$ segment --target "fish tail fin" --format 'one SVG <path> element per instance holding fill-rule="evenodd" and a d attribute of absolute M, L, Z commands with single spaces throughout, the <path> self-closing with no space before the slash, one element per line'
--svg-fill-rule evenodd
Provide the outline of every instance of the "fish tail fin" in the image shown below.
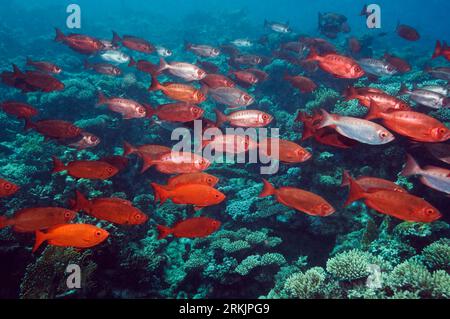
<path fill-rule="evenodd" d="M 62 31 L 58 28 L 55 28 L 56 35 L 55 37 L 55 41 L 58 42 L 64 41 L 65 37 L 65 36 Z"/>
<path fill-rule="evenodd" d="M 184 43 L 185 50 L 190 50 L 192 47 L 192 43 L 189 42 L 185 40 Z"/>
<path fill-rule="evenodd" d="M 405 95 L 409 93 L 409 89 L 407 87 L 405 83 L 402 83 L 398 93 L 398 95 Z"/>
<path fill-rule="evenodd" d="M 157 110 L 152 107 L 151 105 L 147 104 L 143 104 L 144 107 L 146 111 L 146 117 L 148 118 L 152 118 L 155 114 L 156 116 Z"/>
<path fill-rule="evenodd" d="M 85 70 L 86 68 L 86 70 L 91 68 L 91 66 L 88 60 L 86 59 L 85 59 L 83 64 L 84 68 Z"/>
<path fill-rule="evenodd" d="M 129 143 L 125 141 L 123 145 L 124 150 L 123 155 L 123 156 L 127 156 L 135 153 L 139 151 L 134 147 L 134 146 Z"/>
<path fill-rule="evenodd" d="M 156 75 L 152 75 L 152 80 L 151 85 L 148 90 L 148 91 L 152 92 L 154 91 L 158 91 L 162 89 L 163 87 L 159 81 L 158 80 Z"/>
<path fill-rule="evenodd" d="M 10 224 L 10 222 L 8 218 L 4 216 L 0 216 L 0 229 L 2 229 L 8 227 Z"/>
<path fill-rule="evenodd" d="M 156 165 L 156 161 L 154 157 L 146 154 L 145 153 L 141 153 L 141 155 L 143 162 L 141 172 L 141 174 L 143 174 L 150 168 L 155 165 Z"/>
<path fill-rule="evenodd" d="M 129 67 L 137 66 L 135 65 L 137 64 L 133 57 L 130 57 L 130 60 L 128 66 Z"/>
<path fill-rule="evenodd" d="M 26 131 L 31 129 L 35 128 L 35 124 L 28 118 L 25 118 L 24 130 Z"/>
<path fill-rule="evenodd" d="M 118 32 L 112 31 L 113 35 L 112 43 L 114 46 L 118 46 L 122 41 L 121 37 L 116 33 Z"/>
<path fill-rule="evenodd" d="M 35 253 L 39 248 L 47 239 L 47 235 L 44 233 L 38 230 L 35 234 L 36 236 L 34 247 L 33 246 L 32 252 Z"/>
<path fill-rule="evenodd" d="M 311 47 L 310 50 L 309 54 L 304 61 L 307 62 L 318 61 L 316 60 L 320 57 L 317 51 L 314 47 Z"/>
<path fill-rule="evenodd" d="M 98 107 L 107 103 L 107 99 L 103 92 L 99 91 L 98 94 L 98 100 L 96 106 L 97 107 Z"/>
<path fill-rule="evenodd" d="M 58 173 L 66 170 L 66 166 L 56 157 L 54 157 L 56 156 L 52 157 L 53 163 L 53 167 L 52 174 Z"/>
<path fill-rule="evenodd" d="M 335 122 L 332 115 L 325 110 L 323 109 L 321 109 L 321 114 L 323 118 L 321 122 L 320 123 L 317 128 L 320 129 L 329 126 L 334 125 L 334 121 Z"/>
<path fill-rule="evenodd" d="M 305 141 L 314 136 L 315 131 L 313 126 L 311 122 L 309 121 L 308 116 L 307 114 L 303 112 L 299 112 L 296 121 L 303 123 L 303 129 L 301 141 Z"/>
<path fill-rule="evenodd" d="M 82 211 L 89 212 L 90 208 L 90 202 L 82 193 L 77 190 L 76 189 L 75 197 L 76 198 L 71 201 L 72 205 L 71 209 L 74 211 Z"/>
<path fill-rule="evenodd" d="M 23 73 L 16 64 L 12 64 L 12 65 L 14 76 L 22 76 L 23 74 Z"/>
<path fill-rule="evenodd" d="M 376 103 L 373 101 L 371 101 L 369 109 L 369 112 L 365 118 L 367 120 L 371 120 L 378 119 L 380 118 L 382 113 L 380 108 L 377 103 Z"/>
<path fill-rule="evenodd" d="M 344 205 L 345 208 L 354 202 L 355 202 L 363 198 L 364 198 L 365 194 L 364 190 L 362 188 L 353 178 L 349 177 L 349 181 L 350 189 L 349 196 L 347 200 Z"/>
<path fill-rule="evenodd" d="M 349 86 L 344 92 L 344 96 L 347 102 L 348 101 L 353 100 L 357 98 L 358 94 L 356 88 L 352 86 Z"/>
<path fill-rule="evenodd" d="M 343 173 L 342 178 L 341 187 L 349 186 L 350 184 L 350 179 L 352 178 L 349 172 L 350 171 L 344 170 Z"/>
<path fill-rule="evenodd" d="M 407 154 L 407 160 L 405 165 L 401 173 L 401 175 L 405 176 L 406 177 L 414 175 L 417 175 L 421 173 L 421 169 L 416 160 L 409 154 Z"/>
<path fill-rule="evenodd" d="M 362 12 L 358 15 L 363 16 L 367 16 L 367 4 L 365 4 L 361 11 Z"/>
<path fill-rule="evenodd" d="M 263 183 L 264 183 L 263 189 L 259 196 L 261 198 L 271 196 L 275 194 L 276 190 L 274 186 L 269 182 L 265 179 L 263 179 Z"/>
<path fill-rule="evenodd" d="M 164 204 L 170 197 L 170 194 L 168 190 L 167 190 L 161 185 L 155 183 L 151 183 L 151 185 L 154 191 L 155 197 L 155 202 L 159 200 L 160 201 L 160 205 Z"/>
<path fill-rule="evenodd" d="M 220 110 L 215 109 L 216 119 L 216 126 L 219 127 L 221 126 L 228 121 L 228 119 L 226 115 L 219 111 Z"/>
<path fill-rule="evenodd" d="M 173 233 L 173 230 L 170 228 L 165 226 L 159 225 L 157 225 L 158 235 L 158 240 L 161 240 L 166 238 Z"/>
<path fill-rule="evenodd" d="M 437 40 L 434 52 L 432 58 L 433 59 L 434 59 L 442 55 L 442 46 L 440 41 L 438 40 Z"/>
<path fill-rule="evenodd" d="M 170 66 L 165 60 L 164 58 L 160 58 L 160 62 L 156 73 L 158 74 L 168 69 Z"/>

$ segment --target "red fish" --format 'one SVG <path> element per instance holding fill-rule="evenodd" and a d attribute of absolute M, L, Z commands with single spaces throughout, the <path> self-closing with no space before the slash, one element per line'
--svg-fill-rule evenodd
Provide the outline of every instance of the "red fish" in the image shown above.
<path fill-rule="evenodd" d="M 331 204 L 321 197 L 315 194 L 299 189 L 291 187 L 283 187 L 279 189 L 275 189 L 274 186 L 264 179 L 264 187 L 259 197 L 275 196 L 278 202 L 286 206 L 313 216 L 317 216 L 326 217 L 332 215 L 335 211 Z"/>
<path fill-rule="evenodd" d="M 305 61 L 316 61 L 319 63 L 319 67 L 326 72 L 332 74 L 337 78 L 350 79 L 357 79 L 365 75 L 364 70 L 360 67 L 356 61 L 351 58 L 344 56 L 336 54 L 327 54 L 321 57 L 314 48 L 312 48 L 310 54 Z"/>
<path fill-rule="evenodd" d="M 30 71 L 22 72 L 17 66 L 13 65 L 14 71 L 11 77 L 11 81 L 10 85 L 22 90 L 24 93 L 33 92 L 43 92 L 48 93 L 50 92 L 63 90 L 65 86 L 62 82 L 50 75 L 39 71 Z"/>
<path fill-rule="evenodd" d="M 84 35 L 78 34 L 72 34 L 65 36 L 60 30 L 56 28 L 56 33 L 55 42 L 62 42 L 70 48 L 75 51 L 82 54 L 91 55 L 98 53 L 103 50 L 105 46 L 102 41 L 92 37 Z"/>
<path fill-rule="evenodd" d="M 192 86 L 184 84 L 174 83 L 169 83 L 163 84 L 159 83 L 156 77 L 152 78 L 152 83 L 148 91 L 161 91 L 168 97 L 174 100 L 192 104 L 199 104 L 205 101 L 206 97 L 204 93 L 200 90 Z"/>
<path fill-rule="evenodd" d="M 155 193 L 155 198 L 160 200 L 161 205 L 165 203 L 170 198 L 174 204 L 181 205 L 193 205 L 196 210 L 211 206 L 218 205 L 226 199 L 225 195 L 216 189 L 206 185 L 194 184 L 180 185 L 169 190 L 155 183 L 151 183 Z"/>
<path fill-rule="evenodd" d="M 407 193 L 407 191 L 398 185 L 393 182 L 383 179 L 379 178 L 362 176 L 363 177 L 359 177 L 354 181 L 366 192 L 372 192 L 380 190 L 387 190 L 400 192 Z M 350 185 L 350 179 L 352 178 L 348 171 L 344 171 L 341 185 L 342 187 Z"/>
<path fill-rule="evenodd" d="M 206 185 L 211 187 L 215 187 L 219 181 L 218 177 L 205 173 L 193 173 L 189 174 L 184 174 L 178 175 L 169 179 L 168 184 L 165 188 L 172 189 L 178 186 L 190 184 L 195 184 Z"/>
<path fill-rule="evenodd" d="M 258 80 L 259 82 L 263 82 L 267 80 L 269 78 L 269 74 L 264 71 L 254 68 L 249 68 L 244 70 L 247 72 L 253 73 Z"/>
<path fill-rule="evenodd" d="M 151 75 L 155 75 L 158 73 L 159 67 L 160 66 L 151 63 L 147 61 L 143 60 L 135 61 L 131 56 L 130 61 L 128 66 L 130 67 L 134 67 L 134 66 L 140 71 Z"/>
<path fill-rule="evenodd" d="M 361 44 L 357 38 L 353 37 L 352 37 L 348 39 L 348 45 L 349 49 L 352 54 L 356 54 L 360 52 L 361 50 Z"/>
<path fill-rule="evenodd" d="M 119 171 L 116 167 L 106 162 L 102 161 L 75 161 L 68 163 L 70 164 L 65 165 L 57 158 L 53 156 L 53 161 L 54 167 L 52 173 L 53 174 L 65 171 L 67 171 L 70 176 L 74 178 L 81 179 L 102 180 L 106 180 L 116 175 Z"/>
<path fill-rule="evenodd" d="M 420 39 L 420 35 L 417 30 L 410 26 L 406 25 L 401 25 L 399 24 L 396 31 L 399 36 L 409 41 L 417 41 Z"/>
<path fill-rule="evenodd" d="M 286 73 L 284 77 L 285 80 L 291 83 L 291 85 L 298 89 L 301 93 L 310 93 L 316 90 L 317 86 L 312 80 L 306 77 L 300 76 L 290 76 L 290 75 Z"/>
<path fill-rule="evenodd" d="M 156 168 L 160 173 L 167 174 L 173 174 L 196 173 L 204 171 L 208 169 L 211 164 L 210 161 L 197 154 L 184 152 L 171 152 L 156 156 L 143 156 L 144 164 L 141 172 L 144 172 L 152 166 L 156 166 Z"/>
<path fill-rule="evenodd" d="M 244 83 L 244 84 L 251 85 L 257 84 L 259 81 L 258 79 L 253 73 L 245 71 L 246 70 L 242 70 L 238 71 L 231 71 L 230 74 L 234 75 L 234 76 L 236 79 L 237 80 Z"/>
<path fill-rule="evenodd" d="M 392 96 L 381 90 L 373 88 L 360 88 L 350 87 L 344 92 L 346 100 L 350 100 L 357 99 L 364 107 L 370 108 L 373 103 L 377 104 L 380 110 L 381 111 L 385 112 L 401 110 L 402 111 L 406 111 L 410 110 L 410 106 L 404 101 L 396 97 Z"/>
<path fill-rule="evenodd" d="M 310 116 L 305 113 L 299 112 L 298 116 L 296 120 L 303 123 L 303 128 L 302 141 L 306 141 L 308 139 L 312 137 L 319 143 L 325 145 L 335 147 L 342 149 L 348 149 L 357 145 L 357 142 L 339 134 L 335 130 L 331 128 L 327 128 L 317 129 L 316 124 L 322 122 L 322 116 L 319 114 L 315 114 L 314 116 Z"/>
<path fill-rule="evenodd" d="M 406 73 L 410 71 L 412 69 L 410 64 L 405 60 L 390 54 L 386 53 L 385 52 L 384 58 L 388 63 L 395 67 L 396 70 L 401 73 Z"/>
<path fill-rule="evenodd" d="M 50 229 L 45 233 L 38 231 L 36 233 L 36 241 L 32 251 L 33 253 L 38 250 L 41 245 L 46 241 L 52 246 L 65 247 L 71 247 L 81 249 L 91 248 L 100 244 L 106 240 L 109 236 L 108 232 L 100 228 L 91 225 L 83 224 L 66 224 L 68 225 L 57 226 Z"/>
<path fill-rule="evenodd" d="M 261 140 L 259 144 L 259 148 L 261 153 L 270 158 L 275 159 L 284 163 L 294 164 L 298 163 L 302 163 L 307 161 L 312 158 L 312 154 L 305 149 L 299 145 L 293 142 L 285 140 L 273 138 L 266 138 L 268 139 Z M 278 154 L 271 154 L 275 151 L 271 149 L 273 145 L 278 145 Z"/>
<path fill-rule="evenodd" d="M 113 166 L 118 169 L 119 172 L 125 170 L 129 163 L 129 162 L 128 158 L 122 156 L 114 155 L 115 156 L 104 157 L 100 159 L 102 160 L 100 161 L 105 162 Z"/>
<path fill-rule="evenodd" d="M 197 106 L 192 104 L 180 103 L 172 103 L 172 104 L 159 105 L 156 109 L 147 108 L 147 117 L 157 116 L 160 120 L 169 122 L 182 123 L 191 122 L 198 119 L 202 117 L 204 113 L 204 110 Z"/>
<path fill-rule="evenodd" d="M 249 127 L 258 128 L 265 127 L 270 124 L 273 120 L 273 116 L 262 111 L 256 110 L 246 110 L 233 112 L 228 115 L 223 114 L 219 110 L 215 110 L 217 119 L 216 122 L 216 126 L 219 127 L 225 123 L 229 123 L 233 126 L 236 127 L 251 128 Z"/>
<path fill-rule="evenodd" d="M 124 144 L 124 152 L 123 156 L 127 156 L 131 154 L 136 154 L 141 157 L 145 155 L 149 155 L 151 157 L 155 158 L 163 154 L 165 154 L 171 152 L 171 148 L 165 146 L 157 145 L 145 145 L 138 147 L 136 147 L 126 142 Z"/>
<path fill-rule="evenodd" d="M 215 64 L 207 61 L 203 61 L 197 60 L 196 64 L 202 69 L 208 73 L 209 74 L 216 74 L 220 72 L 220 68 Z"/>
<path fill-rule="evenodd" d="M 116 32 L 113 32 L 113 39 L 112 43 L 117 46 L 120 42 L 125 47 L 131 50 L 147 54 L 151 54 L 151 53 L 155 52 L 156 48 L 149 42 L 146 40 L 133 36 L 125 35 L 121 38 Z"/>
<path fill-rule="evenodd" d="M 120 76 L 122 73 L 121 69 L 114 65 L 107 63 L 100 63 L 92 64 L 87 60 L 86 59 L 84 63 L 84 67 L 87 71 L 91 69 L 100 74 L 115 76 Z"/>
<path fill-rule="evenodd" d="M 356 201 L 361 200 L 365 201 L 366 205 L 380 213 L 394 217 L 409 222 L 417 222 L 430 223 L 437 220 L 442 216 L 438 210 L 430 204 L 421 198 L 412 195 L 408 193 L 388 190 L 382 190 L 371 192 L 365 192 L 363 188 L 351 178 L 349 179 L 350 187 L 350 192 L 349 197 L 345 205 L 347 206 Z"/>
<path fill-rule="evenodd" d="M 20 188 L 20 187 L 6 180 L 0 178 L 0 198 L 7 197 L 12 195 L 16 193 Z"/>
<path fill-rule="evenodd" d="M 157 226 L 159 234 L 158 239 L 160 240 L 172 235 L 177 238 L 204 238 L 212 234 L 221 228 L 221 223 L 218 221 L 210 218 L 204 217 L 198 217 L 183 221 L 177 224 L 172 228 L 167 227 L 159 225 Z"/>
<path fill-rule="evenodd" d="M 217 153 L 239 154 L 244 153 L 250 150 L 258 148 L 258 143 L 251 138 L 252 137 L 242 135 L 232 134 L 226 134 L 217 136 L 210 140 L 203 140 L 202 143 L 203 148 L 208 147 L 209 150 L 213 150 Z"/>
<path fill-rule="evenodd" d="M 32 117 L 36 116 L 39 112 L 37 109 L 30 105 L 25 103 L 12 101 L 7 101 L 0 104 L 0 106 L 4 112 L 8 114 L 16 117 L 19 119 L 28 119 L 28 120 Z"/>
<path fill-rule="evenodd" d="M 141 104 L 135 101 L 116 97 L 110 98 L 105 97 L 103 93 L 99 91 L 98 98 L 98 102 L 96 107 L 100 107 L 102 105 L 107 105 L 110 110 L 117 113 L 121 114 L 125 120 L 129 119 L 142 118 L 148 117 L 148 112 L 151 112 L 151 107 L 145 104 Z"/>
<path fill-rule="evenodd" d="M 218 74 L 208 74 L 205 78 L 201 80 L 202 83 L 206 85 L 210 88 L 215 89 L 221 87 L 229 87 L 231 88 L 236 86 L 234 82 L 232 80 L 225 76 Z"/>
<path fill-rule="evenodd" d="M 27 61 L 26 66 L 31 66 L 35 68 L 40 71 L 50 73 L 56 74 L 60 74 L 62 71 L 61 67 L 58 66 L 50 62 L 40 61 L 33 61 L 32 59 L 28 58 L 27 57 Z"/>
<path fill-rule="evenodd" d="M 425 114 L 411 111 L 399 111 L 383 113 L 377 104 L 372 103 L 367 119 L 382 119 L 385 126 L 399 134 L 419 142 L 444 142 L 450 139 L 450 131 L 444 124 L 433 118 Z"/>
<path fill-rule="evenodd" d="M 88 200 L 84 195 L 77 191 L 76 192 L 76 198 L 72 201 L 73 205 L 72 209 L 76 211 L 82 211 L 98 219 L 121 225 L 139 225 L 143 224 L 148 220 L 148 216 L 138 209 L 134 207 L 132 203 L 129 201 L 118 198 L 97 198 L 93 200 Z"/>
<path fill-rule="evenodd" d="M 450 61 L 450 47 L 444 41 L 442 45 L 440 41 L 436 41 L 436 46 L 433 54 L 432 59 L 434 59 L 441 56 L 445 58 L 449 61 Z"/>
<path fill-rule="evenodd" d="M 44 120 L 36 122 L 32 122 L 26 118 L 25 127 L 26 130 L 31 129 L 35 130 L 46 138 L 59 139 L 67 139 L 79 137 L 83 131 L 81 129 L 69 122 L 58 120 Z"/>
<path fill-rule="evenodd" d="M 0 229 L 10 226 L 17 232 L 25 233 L 48 229 L 60 225 L 66 224 L 73 220 L 76 216 L 76 212 L 62 208 L 52 207 L 46 207 L 42 208 L 30 208 L 21 210 L 15 213 L 13 217 L 9 218 L 4 217 L 0 217 Z"/>

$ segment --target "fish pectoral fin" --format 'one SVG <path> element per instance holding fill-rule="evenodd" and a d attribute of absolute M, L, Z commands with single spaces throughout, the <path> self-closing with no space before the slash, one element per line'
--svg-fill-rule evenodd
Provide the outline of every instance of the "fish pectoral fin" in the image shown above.
<path fill-rule="evenodd" d="M 206 207 L 194 206 L 194 210 L 197 212 L 203 209 L 204 208 Z"/>

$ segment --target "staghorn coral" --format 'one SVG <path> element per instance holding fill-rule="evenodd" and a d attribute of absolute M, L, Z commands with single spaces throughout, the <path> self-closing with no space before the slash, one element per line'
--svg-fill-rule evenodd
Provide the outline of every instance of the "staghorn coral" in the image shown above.
<path fill-rule="evenodd" d="M 325 270 L 319 267 L 315 267 L 310 269 L 304 273 L 297 273 L 293 275 L 287 279 L 284 288 L 289 292 L 292 297 L 296 298 L 305 299 L 309 299 L 320 298 L 323 292 L 326 275 Z"/>
<path fill-rule="evenodd" d="M 368 253 L 358 250 L 354 249 L 349 251 L 338 254 L 332 258 L 327 261 L 326 270 L 331 274 L 338 279 L 342 281 L 350 281 L 365 278 L 370 274 L 368 268 L 372 256 Z"/>

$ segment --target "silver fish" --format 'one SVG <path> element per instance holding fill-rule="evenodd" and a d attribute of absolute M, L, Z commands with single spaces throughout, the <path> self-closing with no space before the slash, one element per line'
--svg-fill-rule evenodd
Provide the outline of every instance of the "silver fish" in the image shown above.
<path fill-rule="evenodd" d="M 226 87 L 220 87 L 212 89 L 208 89 L 208 92 L 211 97 L 218 102 L 226 105 L 232 108 L 247 107 L 254 103 L 254 99 L 251 95 L 244 91 L 238 88 L 232 87 L 234 88 Z"/>
<path fill-rule="evenodd" d="M 402 175 L 407 176 L 411 176 L 416 175 L 420 176 L 420 179 L 423 184 L 431 188 L 445 193 L 450 195 L 450 170 L 443 168 L 436 167 L 432 166 L 428 166 L 424 168 L 421 168 L 412 156 L 408 154 L 407 157 L 407 162 L 402 172 Z"/>
<path fill-rule="evenodd" d="M 175 76 L 183 79 L 187 81 L 198 81 L 203 79 L 207 76 L 206 72 L 197 66 L 192 64 L 180 62 L 176 62 L 168 63 L 162 58 L 161 58 L 159 67 L 158 72 L 168 71 L 171 74 Z"/>
<path fill-rule="evenodd" d="M 233 41 L 230 43 L 237 47 L 241 47 L 248 48 L 253 46 L 253 44 L 250 40 L 246 39 L 237 39 Z"/>
<path fill-rule="evenodd" d="M 173 52 L 171 50 L 166 48 L 162 46 L 156 46 L 156 50 L 159 56 L 164 57 L 169 57 L 173 55 Z"/>
<path fill-rule="evenodd" d="M 120 51 L 114 50 L 108 50 L 100 54 L 100 57 L 105 61 L 114 63 L 118 64 L 122 64 L 129 63 L 130 59 L 130 56 Z"/>
<path fill-rule="evenodd" d="M 365 72 L 376 76 L 391 76 L 397 73 L 398 72 L 393 65 L 385 61 L 374 59 L 369 58 L 367 59 L 359 59 L 358 64 L 362 67 Z"/>
<path fill-rule="evenodd" d="M 322 122 L 318 128 L 322 128 L 330 126 L 335 126 L 338 133 L 353 140 L 355 140 L 365 144 L 374 145 L 381 145 L 389 143 L 395 139 L 392 133 L 382 126 L 376 123 L 367 120 L 351 117 L 347 117 L 336 115 L 332 115 L 322 109 L 323 118 L 324 117 Z"/>
<path fill-rule="evenodd" d="M 287 34 L 291 32 L 291 30 L 288 23 L 285 24 L 276 22 L 270 22 L 266 20 L 265 19 L 264 26 L 266 28 L 268 28 L 274 31 L 275 32 L 280 33 Z"/>
<path fill-rule="evenodd" d="M 449 103 L 449 99 L 445 96 L 435 92 L 421 88 L 422 89 L 416 89 L 412 91 L 409 90 L 403 85 L 399 93 L 399 94 L 404 95 L 409 95 L 411 99 L 417 103 L 434 109 L 438 109 L 447 107 Z"/>

